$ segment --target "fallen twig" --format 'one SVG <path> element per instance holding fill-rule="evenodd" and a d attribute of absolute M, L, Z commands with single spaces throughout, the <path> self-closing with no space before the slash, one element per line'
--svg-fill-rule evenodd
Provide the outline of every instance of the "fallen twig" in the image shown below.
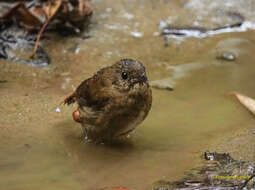
<path fill-rule="evenodd" d="M 46 7 L 44 11 L 46 15 L 47 19 L 40 30 L 39 34 L 38 34 L 36 42 L 32 55 L 31 54 L 30 58 L 33 58 L 35 55 L 38 49 L 39 45 L 40 39 L 44 31 L 48 25 L 51 20 L 52 17 L 56 14 L 60 7 L 62 3 L 62 0 L 58 0 L 54 1 L 56 3 L 55 6 L 52 6 L 52 2 L 50 2 L 48 7 Z"/>
<path fill-rule="evenodd" d="M 38 49 L 41 36 L 42 36 L 43 32 L 46 28 L 49 23 L 50 20 L 48 19 L 43 25 L 41 29 L 40 30 L 39 34 L 37 36 L 36 42 L 32 55 L 31 54 L 30 58 L 33 58 L 35 55 Z"/>

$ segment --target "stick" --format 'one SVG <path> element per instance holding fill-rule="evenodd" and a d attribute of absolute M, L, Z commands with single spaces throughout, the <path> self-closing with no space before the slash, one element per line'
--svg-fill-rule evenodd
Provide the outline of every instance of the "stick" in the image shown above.
<path fill-rule="evenodd" d="M 32 55 L 29 57 L 32 58 L 35 56 L 35 55 L 38 49 L 40 40 L 41 37 L 43 32 L 46 28 L 49 23 L 50 19 L 47 19 L 46 22 L 45 22 L 40 30 L 39 35 L 38 33 L 36 42 Z"/>

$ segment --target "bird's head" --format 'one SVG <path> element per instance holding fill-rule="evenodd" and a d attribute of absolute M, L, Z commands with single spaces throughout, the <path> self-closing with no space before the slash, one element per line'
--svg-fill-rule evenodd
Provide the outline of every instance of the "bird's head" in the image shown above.
<path fill-rule="evenodd" d="M 120 88 L 124 90 L 128 90 L 135 87 L 136 86 L 144 86 L 144 85 L 148 86 L 148 81 L 146 73 L 145 68 L 142 63 L 136 60 L 132 59 L 122 59 L 113 65 L 113 67 L 117 68 L 115 70 L 115 80 L 113 80 L 113 84 Z"/>

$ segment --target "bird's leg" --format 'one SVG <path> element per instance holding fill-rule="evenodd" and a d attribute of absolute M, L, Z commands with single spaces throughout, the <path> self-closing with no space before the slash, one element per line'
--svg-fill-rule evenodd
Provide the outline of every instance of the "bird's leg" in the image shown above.
<path fill-rule="evenodd" d="M 83 138 L 86 140 L 84 141 L 88 141 L 88 133 L 86 128 L 84 127 L 82 127 L 83 133 Z"/>

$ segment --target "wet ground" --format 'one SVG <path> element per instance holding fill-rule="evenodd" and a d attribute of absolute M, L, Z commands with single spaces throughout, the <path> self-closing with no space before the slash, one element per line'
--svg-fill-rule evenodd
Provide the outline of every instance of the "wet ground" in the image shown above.
<path fill-rule="evenodd" d="M 56 36 L 44 41 L 44 47 L 51 57 L 51 65 L 47 67 L 36 67 L 0 60 L 0 101 L 0 189 L 12 190 L 53 189 L 95 189 L 112 186 L 124 186 L 136 189 L 148 189 L 152 187 L 153 182 L 163 179 L 174 180 L 183 177 L 184 173 L 199 163 L 201 153 L 213 145 L 221 144 L 224 138 L 243 130 L 250 130 L 254 128 L 254 117 L 237 102 L 230 92 L 237 91 L 252 97 L 255 97 L 255 66 L 253 62 L 255 47 L 255 32 L 251 30 L 245 32 L 220 34 L 200 39 L 194 38 L 182 39 L 171 39 L 166 48 L 164 37 L 158 35 L 158 23 L 162 20 L 172 19 L 181 24 L 188 20 L 187 24 L 192 23 L 195 16 L 191 17 L 194 11 L 186 1 L 133 1 L 93 0 L 95 10 L 90 31 L 86 34 L 87 38 L 73 37 L 64 39 Z M 81 139 L 81 127 L 73 121 L 71 115 L 76 106 L 66 107 L 60 105 L 64 98 L 72 92 L 79 83 L 104 66 L 109 65 L 126 56 L 140 60 L 145 64 L 150 80 L 173 86 L 174 92 L 162 89 L 153 89 L 153 102 L 152 109 L 149 115 L 127 142 L 110 146 L 87 144 Z M 241 7 L 241 12 L 248 20 L 253 21 L 254 17 L 239 1 L 232 1 Z M 201 22 L 214 25 L 210 21 L 210 15 L 204 15 L 203 6 L 200 13 L 206 19 Z M 229 61 L 220 58 L 225 53 L 233 55 L 236 59 Z M 244 158 L 250 153 L 244 152 Z M 194 0 L 189 3 L 200 3 Z M 250 160 L 255 158 L 248 156 Z"/>

